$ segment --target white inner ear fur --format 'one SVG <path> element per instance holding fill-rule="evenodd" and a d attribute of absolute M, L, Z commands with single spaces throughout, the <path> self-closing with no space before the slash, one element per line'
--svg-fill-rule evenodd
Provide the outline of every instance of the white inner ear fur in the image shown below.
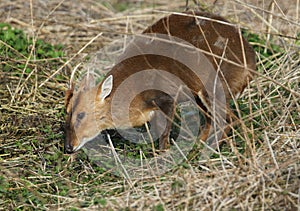
<path fill-rule="evenodd" d="M 111 75 L 107 77 L 103 83 L 102 83 L 100 96 L 99 96 L 101 101 L 104 101 L 105 98 L 110 95 L 111 91 L 112 91 L 113 83 L 113 76 Z"/>

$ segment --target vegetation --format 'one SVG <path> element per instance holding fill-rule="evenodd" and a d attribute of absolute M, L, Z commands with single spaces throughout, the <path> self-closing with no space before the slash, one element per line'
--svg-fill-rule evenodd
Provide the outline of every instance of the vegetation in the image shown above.
<path fill-rule="evenodd" d="M 0 19 L 0 210 L 80 210 L 84 209 L 111 210 L 243 210 L 296 210 L 299 206 L 300 138 L 300 91 L 299 80 L 300 74 L 299 33 L 300 29 L 291 16 L 280 18 L 278 14 L 267 20 L 267 32 L 270 26 L 277 33 L 265 34 L 265 28 L 259 28 L 261 21 L 258 10 L 254 14 L 252 7 L 231 1 L 226 2 L 234 8 L 242 8 L 246 17 L 239 15 L 241 24 L 247 29 L 244 34 L 254 47 L 257 53 L 258 74 L 236 104 L 231 103 L 236 115 L 242 120 L 222 143 L 221 148 L 206 156 L 204 151 L 189 159 L 176 164 L 163 174 L 145 174 L 136 178 L 119 170 L 124 166 L 91 157 L 92 150 L 82 150 L 75 155 L 70 156 L 63 153 L 64 126 L 64 92 L 67 88 L 72 70 L 78 64 L 86 60 L 85 55 L 89 54 L 117 39 L 125 32 L 139 32 L 164 13 L 151 14 L 152 9 L 182 11 L 186 1 L 176 0 L 171 5 L 167 0 L 155 5 L 132 2 L 126 3 L 122 1 L 100 3 L 92 0 L 65 2 L 53 1 L 46 8 L 41 1 L 28 4 L 20 0 L 12 2 L 4 0 L 0 5 L 0 10 L 3 14 Z M 131 157 L 138 158 L 140 151 L 146 151 L 145 146 L 115 142 L 119 149 L 127 148 Z M 222 5 L 206 6 L 217 13 L 225 1 L 217 1 Z M 238 11 L 227 11 L 228 17 L 237 17 Z M 278 24 L 292 26 L 286 29 L 279 28 Z M 98 32 L 104 32 L 100 37 Z M 253 17 L 251 21 L 246 18 Z"/>

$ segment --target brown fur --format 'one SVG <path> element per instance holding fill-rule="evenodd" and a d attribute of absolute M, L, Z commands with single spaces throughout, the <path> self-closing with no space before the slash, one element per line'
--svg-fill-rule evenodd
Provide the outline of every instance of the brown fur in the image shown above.
<path fill-rule="evenodd" d="M 168 138 L 174 113 L 175 101 L 168 96 L 157 90 L 149 90 L 137 95 L 131 103 L 129 108 L 130 118 L 130 123 L 122 116 L 125 108 L 121 104 L 116 111 L 112 115 L 111 110 L 112 99 L 117 89 L 126 78 L 140 71 L 147 69 L 157 69 L 164 70 L 180 78 L 190 89 L 194 95 L 199 98 L 200 91 L 206 97 L 202 81 L 185 66 L 178 62 L 166 57 L 154 55 L 139 55 L 123 61 L 114 66 L 107 76 L 113 76 L 113 85 L 109 96 L 107 96 L 103 102 L 99 99 L 102 83 L 95 87 L 91 87 L 83 84 L 76 94 L 71 90 L 66 93 L 66 98 L 65 102 L 67 109 L 66 132 L 65 149 L 69 153 L 76 151 L 84 138 L 90 139 L 94 137 L 103 130 L 114 128 L 124 128 L 143 125 L 147 121 L 151 119 L 150 111 L 161 110 L 169 117 L 166 129 L 160 138 L 159 146 L 161 150 L 168 148 L 169 145 Z M 189 12 L 187 16 L 174 14 L 161 19 L 151 26 L 146 29 L 143 33 L 153 33 L 168 34 L 184 40 L 202 50 L 215 69 L 220 69 L 222 73 L 223 84 L 227 100 L 231 99 L 230 91 L 234 97 L 243 91 L 252 75 L 249 69 L 255 70 L 255 53 L 249 44 L 240 35 L 238 31 L 235 27 L 214 21 L 197 19 L 192 16 L 194 12 Z M 202 16 L 216 20 L 227 22 L 226 20 L 218 16 L 206 13 L 196 13 L 195 15 Z M 205 140 L 208 136 L 211 120 L 207 114 L 207 123 L 206 128 L 200 137 Z M 87 120 L 78 121 L 78 113 L 85 112 L 85 118 L 91 118 Z M 208 111 L 200 98 L 197 103 L 204 111 Z M 129 85 L 128 90 L 135 90 L 137 85 L 133 83 Z M 118 117 L 118 122 L 113 121 L 113 115 Z M 88 112 L 95 110 L 95 115 L 92 115 Z M 97 128 L 92 122 L 97 122 Z M 222 56 L 226 60 L 221 60 Z M 145 82 L 149 79 L 144 78 Z"/>

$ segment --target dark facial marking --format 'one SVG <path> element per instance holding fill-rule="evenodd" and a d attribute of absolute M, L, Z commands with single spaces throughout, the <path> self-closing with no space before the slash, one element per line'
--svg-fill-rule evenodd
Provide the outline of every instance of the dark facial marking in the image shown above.
<path fill-rule="evenodd" d="M 81 92 L 80 94 L 79 92 L 75 99 L 72 107 L 72 110 L 75 111 L 77 106 L 78 106 L 80 97 Z"/>

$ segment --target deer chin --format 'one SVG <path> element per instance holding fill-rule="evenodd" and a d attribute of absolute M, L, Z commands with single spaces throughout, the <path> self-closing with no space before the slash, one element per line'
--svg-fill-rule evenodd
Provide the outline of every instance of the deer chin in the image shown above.
<path fill-rule="evenodd" d="M 94 136 L 86 138 L 83 138 L 78 146 L 74 147 L 73 151 L 75 152 L 82 148 L 86 143 L 91 141 L 95 139 L 100 133 L 99 133 Z"/>

